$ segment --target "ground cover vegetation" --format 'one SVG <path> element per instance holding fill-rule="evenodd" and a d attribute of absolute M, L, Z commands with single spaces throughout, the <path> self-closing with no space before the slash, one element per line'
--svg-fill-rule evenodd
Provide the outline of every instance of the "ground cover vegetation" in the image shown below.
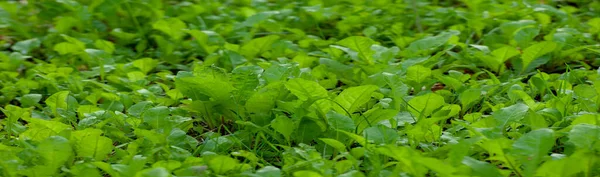
<path fill-rule="evenodd" d="M 600 176 L 600 44 L 600 1 L 587 0 L 319 0 L 295 1 L 287 0 L 24 0 L 0 2 L 0 177 L 84 176 L 89 177 L 248 176 L 356 177 L 367 176 L 482 176 L 489 177 L 512 176 L 524 177 L 539 176 Z"/>

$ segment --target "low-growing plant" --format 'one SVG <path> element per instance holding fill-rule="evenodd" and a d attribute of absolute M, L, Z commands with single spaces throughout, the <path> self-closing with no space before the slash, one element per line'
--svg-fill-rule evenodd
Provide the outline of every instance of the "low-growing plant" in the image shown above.
<path fill-rule="evenodd" d="M 184 176 L 308 176 L 312 177 L 411 176 L 600 176 L 600 59 L 600 3 L 596 1 L 494 0 L 429 1 L 421 0 L 312 0 L 308 1 L 192 0 L 69 0 L 51 1 L 0 1 L 0 176 L 12 177 L 23 176 L 155 177 Z"/>

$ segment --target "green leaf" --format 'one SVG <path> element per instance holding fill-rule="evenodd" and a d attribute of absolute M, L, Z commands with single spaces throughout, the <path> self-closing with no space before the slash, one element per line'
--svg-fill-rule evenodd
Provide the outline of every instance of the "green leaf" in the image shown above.
<path fill-rule="evenodd" d="M 553 131 L 550 129 L 544 128 L 546 129 L 539 129 L 528 132 L 517 140 L 515 142 L 512 147 L 513 147 L 513 152 L 516 154 L 530 157 L 539 158 L 543 156 L 547 155 L 548 151 L 553 147 L 554 143 Z"/>
<path fill-rule="evenodd" d="M 109 41 L 103 40 L 96 40 L 94 43 L 94 45 L 95 47 L 104 51 L 109 54 L 111 54 L 115 51 L 115 47 L 113 43 Z"/>
<path fill-rule="evenodd" d="M 70 43 L 66 42 L 64 42 L 54 45 L 53 50 L 57 52 L 61 55 L 72 54 L 78 54 L 84 51 L 84 48 L 81 48 L 75 44 Z"/>
<path fill-rule="evenodd" d="M 480 99 L 481 99 L 481 89 L 471 88 L 462 92 L 459 98 L 461 102 L 463 109 L 467 109 L 473 103 Z"/>
<path fill-rule="evenodd" d="M 457 171 L 455 167 L 445 163 L 443 161 L 435 158 L 427 157 L 422 157 L 415 160 L 419 163 L 420 163 L 435 172 L 441 175 L 442 176 L 453 176 L 451 175 Z"/>
<path fill-rule="evenodd" d="M 537 35 L 539 34 L 540 30 L 538 27 L 528 26 L 529 27 L 524 27 L 515 32 L 514 36 L 514 40 L 520 45 L 518 46 L 525 46 L 532 42 Z"/>
<path fill-rule="evenodd" d="M 180 168 L 182 165 L 182 163 L 178 161 L 174 160 L 161 160 L 156 162 L 151 166 L 154 168 L 161 167 L 166 169 L 170 171 Z"/>
<path fill-rule="evenodd" d="M 169 117 L 171 112 L 170 112 L 169 108 L 162 106 L 158 106 L 160 107 L 154 107 L 147 110 L 143 115 L 143 120 L 144 122 L 149 124 L 150 125 L 154 128 L 165 128 L 169 126 Z"/>
<path fill-rule="evenodd" d="M 284 116 L 277 116 L 271 123 L 271 127 L 276 131 L 280 133 L 288 140 L 289 140 L 291 135 L 295 129 L 294 122 L 290 119 Z"/>
<path fill-rule="evenodd" d="M 378 125 L 376 126 L 375 126 L 364 129 L 363 134 L 364 137 L 369 141 L 374 143 L 375 144 L 392 144 L 396 142 L 398 140 L 399 136 L 396 130 L 390 128 L 383 125 Z"/>
<path fill-rule="evenodd" d="M 361 86 L 351 87 L 346 89 L 339 94 L 334 100 L 336 102 L 344 109 L 342 109 L 338 106 L 334 107 L 338 113 L 347 113 L 344 111 L 348 111 L 350 113 L 354 113 L 371 99 L 371 94 L 379 88 L 373 85 L 363 85 Z"/>
<path fill-rule="evenodd" d="M 408 68 L 407 71 L 406 79 L 414 83 L 419 84 L 423 82 L 432 75 L 432 70 L 421 65 L 413 65 Z"/>
<path fill-rule="evenodd" d="M 20 100 L 19 100 L 22 106 L 23 107 L 27 107 L 34 106 L 41 100 L 42 96 L 41 94 L 26 94 L 28 95 L 23 95 Z"/>
<path fill-rule="evenodd" d="M 136 173 L 135 177 L 170 177 L 172 176 L 168 170 L 162 167 L 154 167 L 156 168 L 145 169 Z"/>
<path fill-rule="evenodd" d="M 376 52 L 371 49 L 372 44 L 373 45 L 378 43 L 376 42 L 371 39 L 367 37 L 359 36 L 351 36 L 337 42 L 337 44 L 348 48 L 356 52 L 358 52 L 359 57 L 366 61 L 368 63 L 372 63 L 373 61 L 373 55 Z"/>
<path fill-rule="evenodd" d="M 547 155 L 554 145 L 555 138 L 554 137 L 554 132 L 550 129 L 544 128 L 542 129 L 538 129 L 527 133 L 518 139 L 512 146 L 513 150 L 512 152 L 518 156 L 522 157 L 524 165 L 525 172 L 525 176 L 533 176 L 539 164 L 542 160 Z"/>
<path fill-rule="evenodd" d="M 502 64 L 509 59 L 515 56 L 520 54 L 520 52 L 515 48 L 511 46 L 506 46 L 494 50 L 491 53 L 492 56 L 490 60 L 486 60 L 486 64 L 492 69 L 495 71 L 497 71 L 501 65 Z"/>
<path fill-rule="evenodd" d="M 41 142 L 38 146 L 36 151 L 40 154 L 41 158 L 41 162 L 48 168 L 54 171 L 56 171 L 62 166 L 70 159 L 73 154 L 71 146 L 69 142 L 66 138 L 59 136 L 51 136 Z"/>
<path fill-rule="evenodd" d="M 57 109 L 65 109 L 65 111 L 68 107 L 67 98 L 70 92 L 68 91 L 61 91 L 55 93 L 46 99 L 45 102 L 51 109 L 54 112 L 52 113 L 58 114 Z"/>
<path fill-rule="evenodd" d="M 492 113 L 492 115 L 496 121 L 498 127 L 503 128 L 507 126 L 508 124 L 516 122 L 523 119 L 529 109 L 530 108 L 526 105 L 522 103 L 518 103 L 501 109 Z"/>
<path fill-rule="evenodd" d="M 245 107 L 249 112 L 256 113 L 266 113 L 273 109 L 274 108 L 277 101 L 277 100 L 273 98 L 276 98 L 280 92 L 278 90 L 272 89 L 268 89 L 268 88 L 263 91 L 255 92 L 246 102 Z M 271 84 L 272 87 L 276 84 Z"/>
<path fill-rule="evenodd" d="M 457 31 L 451 31 L 449 32 L 443 32 L 439 34 L 436 36 L 426 37 L 422 39 L 412 42 L 406 50 L 410 53 L 412 54 L 414 53 L 418 53 L 422 51 L 433 49 L 441 46 L 448 42 L 448 39 L 449 41 L 451 37 L 461 34 Z"/>
<path fill-rule="evenodd" d="M 256 171 L 256 174 L 261 176 L 262 177 L 281 177 L 281 170 L 275 167 L 271 166 L 266 166 Z"/>
<path fill-rule="evenodd" d="M 288 78 L 297 76 L 300 71 L 300 70 L 297 65 L 287 64 L 276 64 L 278 65 L 273 65 L 265 70 L 262 75 L 262 76 L 268 83 L 272 83 L 280 81 L 284 81 Z"/>
<path fill-rule="evenodd" d="M 127 113 L 133 116 L 139 117 L 149 109 L 152 108 L 153 105 L 152 102 L 148 101 L 143 101 L 136 103 L 137 104 L 131 106 L 127 111 Z"/>
<path fill-rule="evenodd" d="M 492 56 L 494 56 L 495 60 L 500 64 L 500 63 L 504 63 L 506 61 L 510 58 L 515 56 L 519 54 L 519 51 L 513 47 L 509 46 L 504 46 L 506 47 L 499 48 L 491 52 Z"/>
<path fill-rule="evenodd" d="M 158 65 L 158 61 L 151 58 L 141 58 L 143 59 L 139 59 L 132 62 L 133 66 L 137 67 L 138 68 L 145 74 L 146 74 L 151 71 Z"/>
<path fill-rule="evenodd" d="M 175 79 L 175 86 L 183 95 L 188 97 L 194 100 L 203 100 L 205 101 L 210 100 L 221 101 L 228 100 L 231 96 L 231 92 L 235 89 L 232 85 L 227 79 L 222 76 L 218 76 L 218 74 L 201 73 L 200 75 L 193 76 L 187 75 L 180 71 Z"/>
<path fill-rule="evenodd" d="M 322 175 L 318 173 L 313 171 L 303 170 L 301 171 L 297 171 L 293 173 L 294 177 L 322 177 Z"/>
<path fill-rule="evenodd" d="M 385 109 L 375 108 L 365 112 L 363 116 L 359 116 L 354 118 L 355 123 L 357 126 L 357 132 L 362 132 L 365 128 L 376 125 L 382 121 L 392 119 L 398 112 L 397 110 Z"/>
<path fill-rule="evenodd" d="M 503 175 L 499 172 L 497 168 L 491 164 L 477 160 L 471 157 L 465 156 L 463 160 L 462 159 L 462 164 L 463 164 L 471 168 L 471 169 L 475 175 L 489 177 L 503 177 Z"/>
<path fill-rule="evenodd" d="M 75 140 L 75 150 L 79 157 L 89 157 L 93 158 L 97 160 L 102 160 L 106 158 L 108 154 L 112 152 L 113 146 L 112 140 L 108 138 L 100 135 L 104 132 L 97 129 L 86 129 L 84 130 L 79 130 L 71 133 Z"/>
<path fill-rule="evenodd" d="M 327 121 L 330 126 L 335 130 L 353 131 L 356 127 L 352 119 L 351 118 L 339 113 L 333 111 L 329 111 L 326 115 Z"/>
<path fill-rule="evenodd" d="M 322 141 L 326 144 L 332 147 L 341 152 L 346 152 L 346 146 L 342 143 L 337 140 L 328 138 L 320 138 L 318 139 Z"/>
<path fill-rule="evenodd" d="M 160 31 L 164 33 L 177 40 L 181 39 L 185 33 L 183 31 L 187 26 L 184 22 L 176 18 L 169 18 L 167 19 L 162 19 L 152 24 L 152 28 Z"/>
<path fill-rule="evenodd" d="M 285 83 L 285 87 L 293 94 L 301 100 L 305 101 L 309 99 L 312 99 L 327 98 L 328 96 L 327 90 L 320 85 L 316 82 L 315 81 L 311 81 L 299 78 L 294 78 L 296 79 L 292 79 Z"/>
<path fill-rule="evenodd" d="M 279 39 L 279 36 L 273 35 L 252 39 L 241 47 L 239 52 L 245 57 L 250 60 L 267 51 L 271 49 L 272 48 L 272 44 Z"/>
<path fill-rule="evenodd" d="M 572 128 L 568 135 L 569 139 L 569 142 L 574 144 L 577 147 L 583 149 L 600 149 L 600 127 L 595 125 L 585 124 L 577 124 Z"/>
<path fill-rule="evenodd" d="M 534 44 L 523 50 L 522 58 L 523 70 L 527 68 L 531 62 L 540 57 L 555 50 L 557 48 L 557 44 L 555 42 L 547 41 L 546 41 Z"/>
<path fill-rule="evenodd" d="M 51 136 L 57 135 L 61 132 L 72 127 L 70 126 L 57 121 L 52 121 L 40 119 L 33 118 L 28 120 L 28 127 L 26 131 L 20 134 L 20 137 L 24 139 L 31 139 L 36 141 L 40 141 L 47 138 Z"/>
<path fill-rule="evenodd" d="M 427 94 L 418 96 L 413 98 L 409 101 L 408 102 L 409 107 L 408 108 L 410 112 L 414 115 L 414 117 L 420 118 L 424 118 L 432 114 L 435 110 L 439 108 L 445 104 L 444 99 L 443 97 L 437 94 L 433 93 L 429 93 Z"/>
<path fill-rule="evenodd" d="M 41 43 L 41 41 L 37 38 L 33 38 L 31 39 L 20 41 L 14 44 L 11 48 L 13 50 L 18 51 L 23 54 L 27 54 L 28 53 L 32 50 L 37 48 L 40 47 Z"/>
<path fill-rule="evenodd" d="M 221 174 L 221 175 L 225 174 L 230 171 L 234 170 L 238 164 L 238 161 L 230 157 L 221 155 L 217 155 L 219 156 L 211 157 L 207 162 L 208 167 L 212 170 L 217 174 Z"/>

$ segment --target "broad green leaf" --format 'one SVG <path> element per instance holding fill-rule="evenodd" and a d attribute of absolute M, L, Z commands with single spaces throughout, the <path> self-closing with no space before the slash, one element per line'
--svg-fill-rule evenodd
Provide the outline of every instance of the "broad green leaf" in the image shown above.
<path fill-rule="evenodd" d="M 496 121 L 497 126 L 501 128 L 505 128 L 508 124 L 516 122 L 523 119 L 529 108 L 528 106 L 522 103 L 518 103 L 507 107 L 503 108 L 497 111 L 493 112 L 492 116 L 493 116 Z"/>
<path fill-rule="evenodd" d="M 55 93 L 46 99 L 45 102 L 51 109 L 56 115 L 57 113 L 57 109 L 65 109 L 65 111 L 68 107 L 67 98 L 70 92 L 68 91 L 62 91 Z"/>
<path fill-rule="evenodd" d="M 520 52 L 515 48 L 511 46 L 503 46 L 505 47 L 498 48 L 491 52 L 491 56 L 489 60 L 485 60 L 485 62 L 489 67 L 495 71 L 497 71 L 501 65 L 509 59 L 515 56 L 520 54 Z"/>
<path fill-rule="evenodd" d="M 595 125 L 585 124 L 577 124 L 572 128 L 568 135 L 569 139 L 569 142 L 574 144 L 576 147 L 584 149 L 600 149 L 600 127 Z"/>
<path fill-rule="evenodd" d="M 256 174 L 260 175 L 262 177 L 281 177 L 281 170 L 275 167 L 271 166 L 266 166 L 256 171 Z"/>
<path fill-rule="evenodd" d="M 287 64 L 276 64 L 278 65 L 273 65 L 265 70 L 262 74 L 262 77 L 269 83 L 274 83 L 280 81 L 284 81 L 288 78 L 297 76 L 300 72 L 300 70 L 297 65 Z"/>
<path fill-rule="evenodd" d="M 157 162 L 152 165 L 153 168 L 161 167 L 166 169 L 170 171 L 174 170 L 181 167 L 182 165 L 182 163 L 178 161 L 174 160 L 162 160 Z"/>
<path fill-rule="evenodd" d="M 496 167 L 489 163 L 480 161 L 471 157 L 465 156 L 463 160 L 462 159 L 462 164 L 463 164 L 471 168 L 472 171 L 475 175 L 489 177 L 503 177 L 503 176 L 498 170 Z"/>
<path fill-rule="evenodd" d="M 557 44 L 554 42 L 549 41 L 545 41 L 543 42 L 537 43 L 530 46 L 523 50 L 522 59 L 523 68 L 521 69 L 525 69 L 528 67 L 531 62 L 540 57 L 553 51 L 557 48 Z"/>
<path fill-rule="evenodd" d="M 399 136 L 397 131 L 383 125 L 378 125 L 364 129 L 363 134 L 363 135 L 369 142 L 373 142 L 375 144 L 392 144 L 396 142 L 398 140 Z"/>
<path fill-rule="evenodd" d="M 317 58 L 310 56 L 309 56 L 305 54 L 300 54 L 293 58 L 293 62 L 294 61 L 298 63 L 300 68 L 304 68 L 313 66 L 313 65 L 317 59 Z"/>
<path fill-rule="evenodd" d="M 76 143 L 75 146 L 75 150 L 80 157 L 91 157 L 97 160 L 104 160 L 108 154 L 112 152 L 113 147 L 113 143 L 111 139 L 107 138 L 108 137 L 101 136 L 102 132 L 101 130 L 93 129 L 84 129 L 86 130 L 81 130 L 73 132 L 72 135 L 75 139 Z"/>
<path fill-rule="evenodd" d="M 531 26 L 535 25 L 537 22 L 533 20 L 520 20 L 516 21 L 511 21 L 505 22 L 499 26 L 499 29 L 502 30 L 503 33 L 509 37 L 512 37 L 515 32 L 516 31 L 524 27 Z"/>
<path fill-rule="evenodd" d="M 411 157 L 409 156 L 413 155 L 411 151 L 408 147 L 403 146 L 385 145 L 384 146 L 378 147 L 376 148 L 376 152 L 378 152 L 383 155 L 390 157 L 398 161 L 402 161 L 406 159 L 404 158 Z"/>
<path fill-rule="evenodd" d="M 167 19 L 162 19 L 152 24 L 152 28 L 160 31 L 164 33 L 177 40 L 181 39 L 185 33 L 183 31 L 187 26 L 184 22 L 176 18 L 169 18 Z"/>
<path fill-rule="evenodd" d="M 246 102 L 245 107 L 247 111 L 254 113 L 264 113 L 268 112 L 274 108 L 277 101 L 275 98 L 277 97 L 279 93 L 277 90 L 265 89 L 265 91 L 260 91 L 253 94 Z"/>
<path fill-rule="evenodd" d="M 533 176 L 539 164 L 542 160 L 547 155 L 554 145 L 555 138 L 554 137 L 554 132 L 550 129 L 545 128 L 543 129 L 538 129 L 527 133 L 514 142 L 512 146 L 513 150 L 513 153 L 519 156 L 523 159 L 525 176 Z"/>
<path fill-rule="evenodd" d="M 443 45 L 449 41 L 451 37 L 461 34 L 457 31 L 451 31 L 449 32 L 443 32 L 439 34 L 436 36 L 426 37 L 422 39 L 420 39 L 411 43 L 406 50 L 411 54 L 409 55 L 414 55 L 414 53 L 418 53 L 422 51 L 431 49 L 436 48 Z"/>
<path fill-rule="evenodd" d="M 137 67 L 139 69 L 145 74 L 146 74 L 151 71 L 158 65 L 158 61 L 151 58 L 144 58 L 136 60 L 135 60 L 132 62 L 133 66 Z"/>
<path fill-rule="evenodd" d="M 414 66 L 410 66 L 407 71 L 406 79 L 414 83 L 418 84 L 423 82 L 432 75 L 432 70 L 421 65 L 412 65 Z"/>
<path fill-rule="evenodd" d="M 288 140 L 289 140 L 291 135 L 295 129 L 296 128 L 293 121 L 290 119 L 284 116 L 277 116 L 271 123 L 271 127 L 276 131 L 280 133 Z"/>
<path fill-rule="evenodd" d="M 30 113 L 29 111 L 31 111 L 29 109 L 25 109 L 17 106 L 11 105 L 6 105 L 5 108 L 0 108 L 1 113 L 7 117 L 10 123 L 18 121 L 21 118 L 28 118 Z"/>
<path fill-rule="evenodd" d="M 576 151 L 567 157 L 563 157 L 556 159 L 552 159 L 547 161 L 540 166 L 537 171 L 536 176 L 562 177 L 567 176 L 577 176 L 577 174 L 582 174 L 588 171 L 592 170 L 593 167 L 589 167 L 589 163 L 590 164 L 594 158 L 590 158 L 589 151 Z"/>
<path fill-rule="evenodd" d="M 336 130 L 339 132 L 343 133 L 359 144 L 364 147 L 366 146 L 368 142 L 365 138 L 361 136 L 347 131 L 341 130 Z"/>
<path fill-rule="evenodd" d="M 34 106 L 41 100 L 42 96 L 41 94 L 26 94 L 28 95 L 23 95 L 20 100 L 19 100 L 22 106 L 25 107 Z"/>
<path fill-rule="evenodd" d="M 461 102 L 463 109 L 467 109 L 471 104 L 480 99 L 481 99 L 481 91 L 480 89 L 472 88 L 464 91 L 460 94 L 459 98 Z"/>
<path fill-rule="evenodd" d="M 492 56 L 494 56 L 497 62 L 502 63 L 509 59 L 510 58 L 515 56 L 519 54 L 519 51 L 513 47 L 509 46 L 505 46 L 492 51 Z"/>
<path fill-rule="evenodd" d="M 78 54 L 83 52 L 85 48 L 81 48 L 81 47 L 75 44 L 67 42 L 64 42 L 54 45 L 53 50 L 57 52 L 61 55 L 72 54 Z"/>
<path fill-rule="evenodd" d="M 285 85 L 288 90 L 297 97 L 301 100 L 305 101 L 309 99 L 314 99 L 327 98 L 328 96 L 327 90 L 317 83 L 318 82 L 303 79 L 299 78 L 295 78 L 288 81 Z"/>
<path fill-rule="evenodd" d="M 20 137 L 24 139 L 31 139 L 36 141 L 40 141 L 47 138 L 51 136 L 57 135 L 62 131 L 72 128 L 71 126 L 62 123 L 57 121 L 45 120 L 41 119 L 33 118 L 28 120 L 28 127 L 26 131 L 20 134 Z"/>
<path fill-rule="evenodd" d="M 153 167 L 155 168 L 145 169 L 136 173 L 135 177 L 170 177 L 172 176 L 168 170 L 162 167 Z"/>
<path fill-rule="evenodd" d="M 373 85 L 363 85 L 361 86 L 351 87 L 346 89 L 339 94 L 334 100 L 340 106 L 335 106 L 337 112 L 345 114 L 347 111 L 352 114 L 365 104 L 371 99 L 371 94 L 379 88 Z M 339 109 L 341 105 L 343 109 Z"/>
<path fill-rule="evenodd" d="M 196 30 L 187 30 L 187 33 L 194 37 L 194 38 L 204 51 L 205 52 L 209 54 L 210 54 L 219 48 L 218 46 L 210 46 L 208 42 L 209 42 L 209 36 L 205 33 L 207 32 Z"/>
<path fill-rule="evenodd" d="M 185 131 L 178 128 L 173 128 L 167 137 L 167 142 L 169 145 L 176 146 L 181 148 L 190 149 L 196 148 L 199 143 L 196 139 L 188 135 L 187 135 Z"/>
<path fill-rule="evenodd" d="M 314 120 L 306 118 L 305 118 L 301 120 L 301 121 L 297 123 L 297 128 L 293 134 L 292 136 L 297 142 L 304 143 L 309 143 L 316 139 L 314 138 L 322 136 L 322 132 L 323 132 L 325 127 L 318 123 Z"/>
<path fill-rule="evenodd" d="M 132 72 L 128 72 L 127 75 L 127 79 L 128 77 L 129 81 L 134 82 L 138 81 L 143 80 L 147 77 L 146 76 L 143 72 L 138 71 L 134 71 Z"/>
<path fill-rule="evenodd" d="M 397 47 L 396 46 L 388 48 L 378 45 L 372 45 L 371 48 L 375 53 L 374 55 L 373 53 L 373 58 L 381 63 L 387 63 L 395 57 L 400 51 L 401 50 Z"/>
<path fill-rule="evenodd" d="M 203 73 L 197 76 L 190 76 L 180 72 L 175 79 L 175 86 L 183 95 L 188 97 L 194 100 L 202 100 L 206 101 L 209 100 L 222 101 L 227 100 L 231 97 L 231 93 L 234 89 L 231 83 L 223 77 L 212 75 L 208 73 Z"/>
<path fill-rule="evenodd" d="M 422 157 L 415 160 L 417 161 L 417 162 L 425 166 L 435 172 L 443 176 L 451 176 L 458 170 L 454 166 L 447 164 L 443 161 L 435 158 L 427 157 Z"/>
<path fill-rule="evenodd" d="M 70 172 L 74 175 L 72 176 L 77 176 L 96 177 L 103 177 L 103 175 L 97 167 L 89 163 L 79 163 L 74 165 L 70 168 Z"/>
<path fill-rule="evenodd" d="M 143 102 L 139 102 L 134 105 L 131 106 L 127 111 L 127 113 L 133 116 L 139 117 L 143 115 L 148 109 L 152 108 L 153 105 L 152 102 L 148 101 L 141 101 Z"/>
<path fill-rule="evenodd" d="M 28 53 L 32 50 L 37 48 L 40 47 L 41 43 L 41 41 L 37 38 L 31 38 L 33 39 L 23 40 L 18 42 L 14 44 L 11 48 L 13 50 L 18 51 L 23 54 L 27 54 Z"/>
<path fill-rule="evenodd" d="M 347 151 L 345 145 L 337 140 L 328 138 L 320 138 L 318 139 L 322 141 L 326 144 L 332 147 L 341 152 L 343 152 Z"/>
<path fill-rule="evenodd" d="M 526 46 L 533 41 L 536 36 L 539 35 L 540 30 L 538 27 L 528 26 L 529 27 L 524 27 L 515 32 L 514 37 L 513 37 L 519 46 Z"/>
<path fill-rule="evenodd" d="M 69 142 L 66 138 L 59 136 L 51 136 L 41 142 L 38 146 L 36 151 L 40 154 L 41 160 L 42 163 L 51 170 L 57 171 L 62 166 L 70 159 L 73 154 L 71 146 Z"/>
<path fill-rule="evenodd" d="M 222 175 L 237 168 L 236 166 L 238 165 L 238 161 L 230 157 L 221 155 L 219 155 L 215 157 L 209 157 L 211 158 L 207 162 L 208 167 L 212 170 L 217 174 L 221 174 Z"/>
<path fill-rule="evenodd" d="M 109 41 L 103 40 L 96 40 L 94 43 L 95 47 L 104 51 L 109 54 L 111 54 L 115 51 L 115 47 L 113 43 Z"/>
<path fill-rule="evenodd" d="M 357 127 L 357 132 L 362 132 L 365 128 L 377 125 L 378 124 L 382 121 L 392 119 L 398 112 L 397 110 L 385 109 L 375 108 L 365 112 L 364 115 L 355 117 L 354 120 Z"/>
<path fill-rule="evenodd" d="M 358 53 L 359 57 L 366 61 L 368 63 L 372 63 L 373 61 L 373 54 L 376 54 L 375 53 L 371 48 L 372 44 L 373 45 L 378 43 L 376 42 L 371 39 L 367 37 L 359 36 L 351 36 L 337 42 L 337 44 L 348 48 Z"/>
<path fill-rule="evenodd" d="M 444 98 L 441 96 L 435 93 L 427 93 L 429 94 L 422 95 L 415 97 L 408 101 L 408 108 L 410 112 L 414 115 L 414 117 L 420 118 L 424 118 L 432 114 L 435 110 L 439 108 L 445 104 Z"/>
<path fill-rule="evenodd" d="M 313 171 L 303 170 L 301 171 L 297 171 L 293 173 L 294 177 L 322 177 L 322 175 L 318 173 Z"/>
<path fill-rule="evenodd" d="M 270 35 L 268 36 L 257 38 L 255 38 L 243 45 L 240 49 L 240 54 L 241 54 L 245 57 L 250 60 L 267 51 L 271 49 L 272 48 L 272 44 L 279 39 L 279 36 L 274 35 Z"/>
<path fill-rule="evenodd" d="M 331 111 L 326 114 L 328 124 L 335 130 L 353 131 L 356 127 L 353 121 L 350 117 L 348 117 L 343 114 L 332 111 Z"/>
<path fill-rule="evenodd" d="M 169 116 L 171 112 L 170 112 L 169 108 L 162 106 L 158 106 L 160 107 L 156 107 L 148 109 L 143 115 L 143 120 L 154 128 L 165 128 L 169 126 Z"/>

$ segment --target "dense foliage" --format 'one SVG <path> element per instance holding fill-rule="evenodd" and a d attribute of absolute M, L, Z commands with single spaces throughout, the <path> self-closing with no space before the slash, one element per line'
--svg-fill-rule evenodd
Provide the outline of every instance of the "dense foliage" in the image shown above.
<path fill-rule="evenodd" d="M 600 176 L 600 47 L 600 2 L 591 0 L 311 0 L 304 1 L 279 0 L 23 0 L 0 2 L 0 177 L 84 176 L 89 177 L 248 176 L 356 177 L 365 176 L 517 176 L 521 177 L 542 176 Z"/>

